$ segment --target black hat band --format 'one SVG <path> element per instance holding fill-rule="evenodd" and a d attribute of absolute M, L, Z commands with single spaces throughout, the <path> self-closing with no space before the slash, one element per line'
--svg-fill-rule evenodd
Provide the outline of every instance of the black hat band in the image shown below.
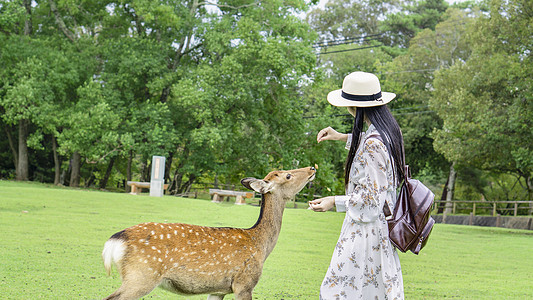
<path fill-rule="evenodd" d="M 341 91 L 341 96 L 346 99 L 348 100 L 355 101 L 371 101 L 382 100 L 382 93 L 380 92 L 377 93 L 372 95 L 355 95 L 346 93 L 343 91 Z"/>

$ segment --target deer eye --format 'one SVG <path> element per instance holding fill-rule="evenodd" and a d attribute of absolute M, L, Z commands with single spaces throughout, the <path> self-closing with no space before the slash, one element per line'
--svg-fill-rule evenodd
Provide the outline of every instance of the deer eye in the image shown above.
<path fill-rule="evenodd" d="M 292 175 L 291 174 L 287 174 L 286 178 L 287 180 L 291 179 Z"/>

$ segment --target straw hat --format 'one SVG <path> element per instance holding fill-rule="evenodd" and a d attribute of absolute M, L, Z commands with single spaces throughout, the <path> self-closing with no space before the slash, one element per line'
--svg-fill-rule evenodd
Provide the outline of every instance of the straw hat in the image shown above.
<path fill-rule="evenodd" d="M 384 105 L 395 98 L 396 94 L 387 92 L 382 92 L 381 89 L 379 79 L 374 74 L 363 72 L 353 72 L 344 78 L 342 89 L 332 91 L 328 94 L 327 99 L 330 104 L 341 107 L 371 107 Z"/>

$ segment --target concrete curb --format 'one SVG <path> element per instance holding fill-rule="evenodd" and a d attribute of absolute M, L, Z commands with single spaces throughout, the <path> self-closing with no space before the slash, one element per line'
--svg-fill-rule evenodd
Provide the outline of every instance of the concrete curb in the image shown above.
<path fill-rule="evenodd" d="M 436 223 L 454 224 L 461 225 L 488 226 L 486 227 L 499 227 L 513 229 L 518 229 L 533 230 L 533 217 L 517 217 L 501 216 L 499 215 L 495 217 L 491 216 L 486 216 L 460 215 L 462 216 L 454 215 L 450 215 L 446 216 L 445 222 L 443 222 L 443 215 L 433 215 L 432 217 L 435 219 Z"/>

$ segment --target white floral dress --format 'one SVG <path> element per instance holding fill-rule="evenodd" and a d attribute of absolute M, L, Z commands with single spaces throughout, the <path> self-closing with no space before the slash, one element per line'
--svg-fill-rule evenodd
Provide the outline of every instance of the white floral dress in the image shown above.
<path fill-rule="evenodd" d="M 396 200 L 396 186 L 394 182 L 393 167 L 387 150 L 382 141 L 372 136 L 380 135 L 372 124 L 368 130 L 361 138 L 363 144 L 358 147 L 350 172 L 350 177 L 345 196 L 335 196 L 335 203 L 338 211 L 346 211 L 346 215 L 337 244 L 334 251 L 329 268 L 321 286 L 320 299 L 328 300 L 333 299 L 404 299 L 403 282 L 399 257 L 388 237 L 388 229 L 383 210 L 386 200 L 392 209 Z M 349 149 L 351 140 L 350 136 L 346 147 Z"/>

